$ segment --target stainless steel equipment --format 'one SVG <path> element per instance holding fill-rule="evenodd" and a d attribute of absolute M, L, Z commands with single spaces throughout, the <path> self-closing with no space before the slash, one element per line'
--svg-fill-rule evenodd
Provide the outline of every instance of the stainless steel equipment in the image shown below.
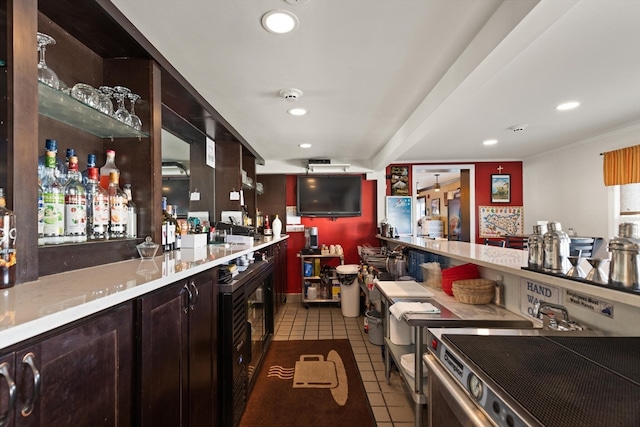
<path fill-rule="evenodd" d="M 568 311 L 564 306 L 540 301 L 534 304 L 534 315 L 535 317 L 543 320 L 543 329 L 547 330 L 570 331 L 582 330 L 584 329 L 578 322 L 570 320 L 569 317 Z M 562 314 L 562 319 L 559 320 L 556 318 L 558 313 Z"/>
<path fill-rule="evenodd" d="M 637 361 L 640 337 L 622 337 L 594 331 L 556 332 L 533 329 L 521 330 L 510 329 L 444 328 L 429 328 L 427 339 L 428 352 L 423 356 L 429 373 L 428 392 L 428 426 L 584 427 L 636 426 L 640 417 L 640 367 Z"/>
<path fill-rule="evenodd" d="M 569 256 L 570 240 L 569 236 L 561 230 L 561 224 L 558 222 L 548 222 L 548 230 L 543 237 L 544 258 L 543 265 L 543 270 L 545 271 L 564 274 L 569 270 L 570 266 L 567 257 Z"/>
<path fill-rule="evenodd" d="M 544 243 L 542 231 L 544 227 L 541 225 L 533 225 L 533 233 L 528 239 L 528 266 L 533 269 L 538 270 L 542 269 L 544 261 Z"/>
<path fill-rule="evenodd" d="M 623 223 L 619 225 L 619 235 L 609 242 L 608 249 L 611 253 L 609 280 L 609 284 L 613 286 L 636 290 L 640 290 L 640 239 L 638 235 L 638 226 L 633 223 Z"/>
<path fill-rule="evenodd" d="M 309 230 L 309 246 L 307 247 L 313 248 L 317 248 L 319 247 L 318 228 L 316 227 L 310 227 Z"/>

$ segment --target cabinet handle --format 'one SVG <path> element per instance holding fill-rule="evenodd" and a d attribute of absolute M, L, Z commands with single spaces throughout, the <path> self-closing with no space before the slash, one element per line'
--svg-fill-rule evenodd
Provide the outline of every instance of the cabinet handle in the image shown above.
<path fill-rule="evenodd" d="M 189 285 L 193 290 L 193 292 L 191 296 L 191 302 L 190 307 L 192 311 L 195 309 L 195 306 L 199 298 L 199 291 L 193 280 L 191 280 L 189 284 Z"/>
<path fill-rule="evenodd" d="M 22 358 L 22 363 L 27 365 L 31 368 L 33 376 L 33 392 L 31 397 L 25 404 L 22 408 L 21 411 L 22 416 L 25 417 L 29 416 L 33 412 L 35 405 L 35 401 L 39 394 L 41 382 L 41 375 L 38 369 L 36 368 L 34 359 L 35 359 L 34 353 L 30 352 Z"/>
<path fill-rule="evenodd" d="M 181 292 L 180 292 L 183 297 L 183 311 L 185 314 L 189 312 L 190 302 L 192 298 L 192 293 L 190 289 L 189 288 L 188 284 L 185 284 L 181 290 Z"/>
<path fill-rule="evenodd" d="M 4 378 L 7 383 L 9 391 L 9 400 L 7 409 L 6 413 L 0 416 L 0 427 L 7 426 L 9 422 L 12 409 L 15 405 L 16 400 L 17 396 L 17 392 L 16 385 L 14 381 L 11 377 L 9 370 L 9 365 L 6 361 L 0 364 L 0 376 Z"/>

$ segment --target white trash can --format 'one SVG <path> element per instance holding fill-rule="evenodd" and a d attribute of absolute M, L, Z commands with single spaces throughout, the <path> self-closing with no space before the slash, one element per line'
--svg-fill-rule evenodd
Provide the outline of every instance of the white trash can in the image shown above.
<path fill-rule="evenodd" d="M 344 317 L 358 317 L 360 313 L 360 287 L 358 283 L 358 279 L 359 265 L 355 264 L 349 265 L 340 265 L 336 267 L 336 272 L 341 285 L 341 299 L 340 301 L 342 313 Z"/>

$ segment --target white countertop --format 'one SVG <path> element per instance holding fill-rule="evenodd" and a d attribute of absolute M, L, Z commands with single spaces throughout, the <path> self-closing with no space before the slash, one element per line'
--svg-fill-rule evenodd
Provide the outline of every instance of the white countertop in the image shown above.
<path fill-rule="evenodd" d="M 468 243 L 456 241 L 436 240 L 420 237 L 409 237 L 387 238 L 379 235 L 375 237 L 393 244 L 410 247 L 461 261 L 470 263 L 526 278 L 535 281 L 540 281 L 563 288 L 605 299 L 613 302 L 617 302 L 640 308 L 640 293 L 632 293 L 584 283 L 556 276 L 523 269 L 528 263 L 528 251 L 524 250 Z"/>
<path fill-rule="evenodd" d="M 284 236 L 280 239 L 262 238 L 251 247 L 247 245 L 231 245 L 227 248 L 211 245 L 193 250 L 185 248 L 158 256 L 152 260 L 135 259 L 42 277 L 36 281 L 20 284 L 8 289 L 0 290 L 0 349 L 4 348 L 77 320 L 130 300 L 152 291 L 233 260 L 239 256 L 263 249 L 288 236 Z"/>

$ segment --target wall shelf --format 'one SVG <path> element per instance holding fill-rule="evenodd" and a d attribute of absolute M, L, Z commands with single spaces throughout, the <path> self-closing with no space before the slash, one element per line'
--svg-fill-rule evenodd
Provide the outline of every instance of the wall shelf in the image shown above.
<path fill-rule="evenodd" d="M 64 92 L 55 89 L 42 83 L 38 82 L 39 108 L 39 114 L 43 115 L 101 138 L 128 138 L 132 137 L 143 138 L 148 138 L 149 134 L 144 132 L 138 131 L 114 118 L 103 113 L 75 99 Z"/>

